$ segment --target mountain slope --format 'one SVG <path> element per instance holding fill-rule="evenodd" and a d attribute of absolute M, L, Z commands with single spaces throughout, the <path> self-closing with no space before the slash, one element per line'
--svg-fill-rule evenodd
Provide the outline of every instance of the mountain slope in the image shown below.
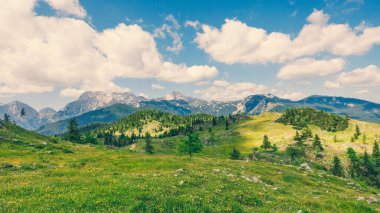
<path fill-rule="evenodd" d="M 79 126 L 84 126 L 93 123 L 106 123 L 115 121 L 120 119 L 136 111 L 137 109 L 133 107 L 123 104 L 114 104 L 114 105 L 85 113 L 79 116 L 75 117 Z M 44 125 L 34 131 L 47 135 L 55 135 L 60 134 L 65 132 L 71 118 L 67 118 L 69 119 L 62 120 Z"/>
<path fill-rule="evenodd" d="M 24 103 L 18 101 L 14 101 L 4 105 L 0 106 L 0 115 L 2 119 L 4 115 L 4 114 L 8 114 L 10 117 L 10 119 L 22 127 L 29 130 L 34 129 L 40 126 L 43 122 L 40 118 L 40 114 L 34 109 L 28 105 Z M 25 116 L 21 116 L 21 112 L 23 108 L 25 111 Z"/>
<path fill-rule="evenodd" d="M 56 121 L 77 116 L 85 113 L 91 111 L 106 107 L 118 103 L 127 105 L 133 107 L 140 107 L 140 101 L 145 100 L 145 97 L 137 96 L 131 93 L 117 93 L 95 92 L 86 92 L 81 95 L 77 101 L 72 102 L 68 104 L 61 110 L 52 118 Z"/>
<path fill-rule="evenodd" d="M 249 96 L 240 101 L 220 102 L 222 101 L 208 101 L 184 95 L 178 92 L 174 92 L 168 95 L 164 98 L 149 99 L 129 93 L 84 92 L 78 100 L 67 104 L 64 108 L 55 113 L 53 109 L 45 109 L 38 112 L 29 106 L 20 102 L 14 102 L 0 106 L 0 113 L 1 117 L 5 113 L 10 114 L 12 118 L 19 125 L 28 129 L 36 129 L 47 123 L 52 123 L 70 118 L 79 116 L 85 113 L 108 107 L 117 104 L 124 104 L 134 108 L 143 109 L 155 109 L 180 115 L 186 115 L 200 113 L 215 115 L 241 114 L 256 115 L 265 112 L 282 112 L 289 108 L 308 107 L 342 115 L 346 114 L 352 118 L 360 120 L 380 123 L 380 104 L 358 99 L 350 98 L 327 96 L 311 96 L 298 101 L 293 101 L 281 98 L 271 95 L 255 95 Z M 20 112 L 23 107 L 26 109 L 27 115 L 24 119 L 20 117 Z M 120 119 L 116 115 L 115 119 Z M 115 121 L 111 119 L 107 121 Z"/>
<path fill-rule="evenodd" d="M 292 108 L 307 107 L 316 109 L 340 115 L 344 115 L 346 114 L 351 118 L 366 121 L 380 123 L 380 104 L 358 99 L 350 98 L 327 96 L 311 96 L 301 100 L 297 101 L 293 101 L 279 98 L 274 96 L 268 95 L 253 95 L 255 96 L 250 96 L 244 99 L 237 105 L 237 110 L 233 113 L 243 113 L 251 115 L 255 115 L 260 114 L 264 112 L 283 112 L 288 108 Z"/>

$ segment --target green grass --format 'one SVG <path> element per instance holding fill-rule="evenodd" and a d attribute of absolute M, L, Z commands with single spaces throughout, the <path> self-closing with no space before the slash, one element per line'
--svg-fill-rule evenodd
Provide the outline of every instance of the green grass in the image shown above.
<path fill-rule="evenodd" d="M 316 170 L 308 172 L 295 167 L 255 161 L 234 161 L 226 159 L 233 146 L 247 154 L 254 146 L 261 145 L 262 136 L 266 134 L 282 148 L 288 140 L 285 133 L 292 135 L 292 127 L 274 123 L 277 114 L 266 114 L 231 126 L 231 130 L 227 131 L 220 125 L 214 129 L 217 139 L 217 145 L 207 145 L 202 153 L 197 154 L 192 158 L 175 153 L 175 144 L 183 137 L 177 137 L 154 140 L 156 155 L 146 155 L 141 152 L 143 144 L 141 140 L 132 152 L 129 147 L 115 149 L 92 145 L 78 145 L 60 141 L 56 144 L 46 137 L 16 128 L 9 130 L 0 129 L 0 136 L 6 137 L 0 141 L 0 212 L 210 212 L 296 212 L 300 209 L 304 212 L 380 212 L 380 203 L 371 203 L 356 200 L 359 196 L 366 197 L 375 197 L 379 191 L 360 182 L 332 176 L 327 172 Z M 363 124 L 362 129 L 368 131 L 368 142 L 371 138 L 369 130 L 375 125 Z M 202 138 L 208 137 L 209 131 L 205 130 L 200 133 Z M 326 135 L 321 134 L 324 143 L 329 143 Z M 338 142 L 342 144 L 351 142 Z"/>

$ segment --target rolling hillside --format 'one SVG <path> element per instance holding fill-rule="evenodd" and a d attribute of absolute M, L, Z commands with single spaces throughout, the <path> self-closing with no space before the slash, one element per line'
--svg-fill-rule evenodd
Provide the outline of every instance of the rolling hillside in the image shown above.
<path fill-rule="evenodd" d="M 53 140 L 14 126 L 0 129 L 0 212 L 25 212 L 36 211 L 40 212 L 73 211 L 90 212 L 108 211 L 153 212 L 157 211 L 170 212 L 195 212 L 199 211 L 226 212 L 296 212 L 300 211 L 305 212 L 379 212 L 380 204 L 373 201 L 379 191 L 355 180 L 335 177 L 328 172 L 316 169 L 309 171 L 296 167 L 257 161 L 238 161 L 228 160 L 224 157 L 212 157 L 210 150 L 224 146 L 227 141 L 219 141 L 216 145 L 208 146 L 205 151 L 191 158 L 174 153 L 168 154 L 159 151 L 161 144 L 158 142 L 154 144 L 158 154 L 148 155 L 141 153 L 138 148 L 132 150 L 128 147 L 112 149 L 96 145 L 82 145 Z M 266 114 L 233 127 L 224 133 L 228 135 L 236 130 L 241 131 L 245 140 L 241 142 L 239 148 L 247 147 L 245 151 L 257 143 L 261 134 L 267 131 L 274 131 L 269 125 L 267 130 L 263 125 L 269 123 L 281 128 L 279 132 L 292 131 L 291 127 L 272 122 L 278 114 Z M 280 145 L 283 135 L 275 139 Z M 214 130 L 222 132 L 222 126 L 218 126 Z M 257 131 L 257 142 L 253 134 Z"/>

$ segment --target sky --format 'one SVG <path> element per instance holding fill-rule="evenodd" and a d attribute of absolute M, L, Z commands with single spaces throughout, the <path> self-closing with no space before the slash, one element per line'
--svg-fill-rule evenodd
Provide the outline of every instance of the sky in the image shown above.
<path fill-rule="evenodd" d="M 312 95 L 327 95 L 351 97 L 380 102 L 380 12 L 380 2 L 376 0 L 249 0 L 245 1 L 219 0 L 196 0 L 188 1 L 166 0 L 15 0 L 2 0 L 0 10 L 0 104 L 18 100 L 26 103 L 37 109 L 48 107 L 59 109 L 69 102 L 75 100 L 85 91 L 130 92 L 150 98 L 162 97 L 173 91 L 208 100 L 228 101 L 241 99 L 249 95 L 270 93 L 283 98 L 296 100 Z"/>

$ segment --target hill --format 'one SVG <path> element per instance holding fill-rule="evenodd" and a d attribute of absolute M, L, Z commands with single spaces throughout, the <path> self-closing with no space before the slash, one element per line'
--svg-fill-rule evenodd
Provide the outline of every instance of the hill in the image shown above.
<path fill-rule="evenodd" d="M 127 147 L 117 149 L 94 145 L 83 145 L 51 140 L 47 137 L 27 131 L 17 127 L 9 127 L 0 129 L 0 135 L 5 136 L 0 143 L 0 212 L 31 212 L 73 211 L 94 212 L 110 211 L 151 212 L 159 211 L 166 212 L 202 212 L 206 211 L 219 212 L 296 212 L 300 210 L 304 212 L 379 212 L 380 204 L 373 201 L 379 191 L 355 180 L 336 177 L 325 171 L 314 168 L 310 171 L 293 166 L 280 165 L 261 161 L 235 161 L 220 157 L 210 157 L 211 152 L 207 151 L 191 158 L 173 153 L 167 155 L 163 152 L 152 155 L 143 154 L 138 148 L 132 151 Z M 279 116 L 275 114 L 268 114 L 232 127 L 226 134 L 251 128 L 250 122 L 257 124 L 268 122 L 285 128 L 286 126 L 272 121 Z M 212 150 L 220 145 L 208 145 L 208 150 Z M 222 131 L 222 126 L 217 126 L 214 131 Z M 155 149 L 159 150 L 160 143 L 154 143 Z M 264 130 L 262 125 L 258 130 L 258 135 Z M 247 141 L 243 141 L 239 147 L 243 147 Z"/>

